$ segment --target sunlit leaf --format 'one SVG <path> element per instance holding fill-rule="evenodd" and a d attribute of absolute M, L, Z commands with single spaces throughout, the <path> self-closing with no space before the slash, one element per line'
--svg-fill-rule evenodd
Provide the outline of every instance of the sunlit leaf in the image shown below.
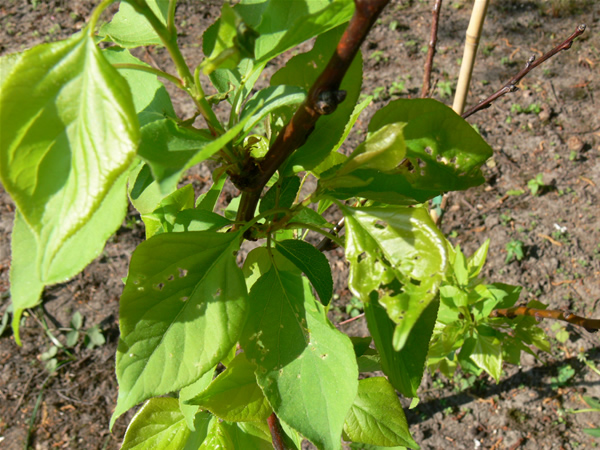
<path fill-rule="evenodd" d="M 132 5 L 128 2 L 121 2 L 117 13 L 110 22 L 104 25 L 100 28 L 99 35 L 104 37 L 122 47 L 131 48 L 142 46 L 155 45 L 162 45 L 162 41 L 144 15 L 136 11 Z M 166 25 L 166 19 L 168 10 L 169 0 L 145 0 L 146 5 L 156 16 L 163 25 Z"/>
<path fill-rule="evenodd" d="M 268 271 L 255 282 L 250 293 L 250 313 L 241 341 L 250 361 L 258 365 L 256 373 L 258 382 L 278 417 L 321 448 L 340 449 L 340 438 L 345 417 L 356 395 L 358 371 L 351 342 L 345 335 L 336 330 L 326 317 L 323 309 L 312 295 L 310 287 L 297 271 L 293 272 L 283 271 L 276 265 L 272 264 Z"/>
<path fill-rule="evenodd" d="M 4 187 L 14 200 L 23 220 L 17 233 L 27 234 L 27 245 L 13 247 L 13 251 L 28 251 L 24 255 L 12 254 L 16 260 L 34 260 L 27 275 L 36 286 L 24 297 L 17 296 L 14 292 L 25 292 L 18 286 L 11 287 L 15 304 L 15 320 L 22 314 L 21 305 L 32 306 L 34 294 L 40 292 L 40 286 L 64 281 L 76 274 L 100 253 L 106 240 L 121 224 L 126 212 L 125 173 L 132 163 L 139 136 L 138 124 L 128 84 L 104 58 L 87 33 L 81 33 L 67 40 L 38 46 L 19 55 L 2 59 L 3 69 L 0 75 L 0 122 L 2 126 L 2 138 L 0 142 L 0 177 Z M 12 282 L 17 285 L 25 280 L 18 273 L 11 275 Z M 5 70 L 4 61 L 10 61 Z"/>
<path fill-rule="evenodd" d="M 352 441 L 381 446 L 395 446 L 400 445 L 415 449 L 419 448 L 416 442 L 412 439 L 404 412 L 394 389 L 384 377 L 374 377 L 359 381 L 358 394 L 349 412 L 344 425 L 344 432 Z"/>
<path fill-rule="evenodd" d="M 445 238 L 434 224 L 426 209 L 422 208 L 396 207 L 387 207 L 353 208 L 342 205 L 342 210 L 346 219 L 346 250 L 350 266 L 349 286 L 353 293 L 364 302 L 368 302 L 371 291 L 381 288 L 382 294 L 379 301 L 385 308 L 390 318 L 397 324 L 394 334 L 394 349 L 401 350 L 418 318 L 436 296 L 440 284 L 448 266 Z"/>
<path fill-rule="evenodd" d="M 179 407 L 177 399 L 171 398 L 153 398 L 144 404 L 133 418 L 128 427 L 121 448 L 123 450 L 139 450 L 151 448 L 160 449 L 189 448 L 185 446 L 194 443 L 199 444 L 203 442 L 207 434 L 207 429 L 211 416 L 207 413 L 199 413 L 194 420 L 196 431 L 191 431 L 187 426 Z"/>
<path fill-rule="evenodd" d="M 117 378 L 119 382 L 119 394 L 112 422 L 125 411 L 145 399 L 177 390 L 195 381 L 228 354 L 237 341 L 246 317 L 247 305 L 247 293 L 244 278 L 236 263 L 234 254 L 239 248 L 240 233 L 200 232 L 161 233 L 139 245 L 133 255 L 120 307 L 120 326 L 121 336 L 117 352 Z"/>

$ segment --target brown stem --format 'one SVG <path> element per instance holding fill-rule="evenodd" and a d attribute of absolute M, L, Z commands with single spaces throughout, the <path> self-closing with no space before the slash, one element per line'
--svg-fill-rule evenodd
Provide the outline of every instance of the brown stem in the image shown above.
<path fill-rule="evenodd" d="M 514 318 L 518 316 L 531 316 L 537 319 L 549 319 L 565 321 L 574 325 L 580 326 L 591 332 L 595 332 L 600 329 L 600 320 L 596 319 L 590 319 L 576 315 L 568 311 L 554 310 L 545 310 L 525 307 L 524 306 L 523 306 L 504 309 L 496 309 L 491 312 L 490 317 L 499 317 Z"/>
<path fill-rule="evenodd" d="M 425 98 L 429 95 L 431 84 L 431 73 L 436 49 L 439 18 L 442 2 L 442 0 L 435 0 L 435 2 L 432 11 L 433 18 L 431 26 L 431 31 L 428 52 L 424 69 L 424 76 L 421 94 L 421 98 Z"/>
<path fill-rule="evenodd" d="M 518 91 L 517 83 L 523 78 L 532 70 L 559 52 L 570 48 L 574 40 L 584 32 L 586 28 L 586 24 L 580 24 L 577 28 L 574 33 L 561 43 L 545 54 L 537 61 L 534 56 L 530 57 L 523 69 L 512 78 L 500 89 L 486 99 L 482 101 L 461 115 L 464 119 L 475 113 L 490 106 L 494 101 L 510 92 Z"/>
<path fill-rule="evenodd" d="M 328 64 L 311 88 L 306 99 L 300 106 L 290 121 L 280 132 L 262 161 L 249 160 L 239 176 L 233 176 L 232 180 L 242 191 L 242 198 L 237 217 L 238 222 L 252 220 L 261 193 L 267 182 L 286 159 L 307 140 L 320 116 L 333 113 L 338 105 L 345 98 L 345 92 L 338 90 L 343 78 L 373 24 L 389 0 L 355 0 L 356 9 Z"/>
<path fill-rule="evenodd" d="M 324 237 L 319 243 L 316 247 L 321 252 L 334 249 L 337 245 L 328 237 Z M 338 235 L 340 231 L 344 228 L 345 223 L 345 219 L 343 216 L 334 227 L 331 234 Z"/>
<path fill-rule="evenodd" d="M 283 436 L 283 431 L 277 415 L 273 412 L 267 419 L 268 425 L 271 432 L 273 446 L 275 450 L 288 450 L 284 443 Z"/>

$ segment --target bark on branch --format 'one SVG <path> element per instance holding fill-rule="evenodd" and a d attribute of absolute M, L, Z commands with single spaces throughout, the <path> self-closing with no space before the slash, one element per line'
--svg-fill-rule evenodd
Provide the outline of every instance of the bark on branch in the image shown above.
<path fill-rule="evenodd" d="M 431 83 L 431 75 L 436 48 L 440 12 L 441 10 L 442 0 L 435 0 L 435 2 L 432 11 L 432 18 L 431 31 L 427 56 L 424 68 L 424 76 L 421 94 L 421 98 L 425 98 L 429 95 Z"/>
<path fill-rule="evenodd" d="M 334 112 L 338 104 L 344 100 L 345 92 L 338 90 L 343 78 L 371 28 L 389 0 L 355 0 L 356 6 L 355 12 L 336 49 L 328 64 L 311 88 L 304 103 L 300 106 L 290 121 L 281 131 L 261 162 L 249 159 L 239 176 L 233 176 L 232 181 L 243 192 L 237 218 L 238 221 L 250 221 L 254 216 L 256 207 L 262 191 L 268 181 L 285 160 L 297 149 L 304 144 L 320 116 Z"/>
<path fill-rule="evenodd" d="M 539 320 L 544 319 L 551 319 L 564 321 L 582 327 L 591 332 L 597 332 L 600 328 L 600 320 L 596 319 L 590 319 L 576 315 L 568 311 L 554 310 L 545 310 L 525 307 L 524 306 L 523 306 L 504 309 L 496 309 L 491 312 L 490 317 L 504 317 L 512 319 L 518 316 L 532 316 Z"/>

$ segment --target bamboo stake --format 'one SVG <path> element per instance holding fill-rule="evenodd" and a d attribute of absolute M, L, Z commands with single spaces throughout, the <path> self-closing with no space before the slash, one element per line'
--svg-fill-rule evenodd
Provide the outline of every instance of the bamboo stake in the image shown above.
<path fill-rule="evenodd" d="M 454 96 L 453 110 L 459 114 L 463 112 L 469 87 L 476 54 L 488 5 L 488 0 L 475 0 L 469 25 L 466 33 L 465 48 L 460 71 L 455 97 Z"/>

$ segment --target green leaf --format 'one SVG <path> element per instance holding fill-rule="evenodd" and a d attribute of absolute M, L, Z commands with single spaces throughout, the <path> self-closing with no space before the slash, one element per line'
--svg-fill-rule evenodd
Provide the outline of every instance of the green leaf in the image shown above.
<path fill-rule="evenodd" d="M 180 126 L 175 120 L 158 113 L 154 113 L 148 123 L 141 128 L 142 140 L 138 153 L 150 166 L 153 174 L 163 193 L 168 193 L 175 189 L 181 175 L 187 169 L 209 158 L 237 136 L 244 126 L 249 116 L 217 138 L 213 138 L 208 130 L 200 130 L 189 127 Z"/>
<path fill-rule="evenodd" d="M 215 24 L 207 29 L 203 36 L 203 48 L 207 57 L 202 61 L 201 66 L 204 74 L 209 74 L 218 68 L 225 69 L 232 69 L 236 68 L 241 59 L 245 57 L 253 58 L 254 54 L 254 42 L 257 35 L 254 31 L 245 24 L 242 19 L 228 3 L 222 5 L 221 16 Z"/>
<path fill-rule="evenodd" d="M 386 125 L 371 135 L 361 144 L 352 153 L 342 166 L 333 175 L 326 180 L 322 180 L 323 186 L 335 186 L 336 181 L 345 175 L 359 168 L 366 169 L 375 169 L 384 172 L 393 169 L 402 162 L 406 153 L 406 149 L 402 132 L 405 124 L 397 123 Z"/>
<path fill-rule="evenodd" d="M 88 34 L 79 34 L 65 41 L 38 46 L 12 59 L 7 71 L 2 69 L 0 85 L 0 122 L 2 126 L 2 139 L 0 143 L 0 178 L 4 187 L 14 200 L 27 226 L 37 245 L 35 255 L 31 244 L 27 248 L 31 253 L 21 256 L 13 254 L 15 258 L 35 258 L 35 264 L 28 276 L 36 278 L 36 292 L 40 286 L 64 281 L 78 272 L 100 253 L 105 241 L 120 225 L 125 215 L 124 175 L 132 162 L 139 137 L 138 126 L 128 85 L 103 57 Z M 31 296 L 21 300 L 12 295 L 16 304 L 31 303 Z M 100 211 L 107 215 L 100 221 L 94 217 Z M 17 283 L 22 279 L 17 275 L 12 280 Z M 15 310 L 15 318 L 22 312 Z"/>
<path fill-rule="evenodd" d="M 485 263 L 489 249 L 490 239 L 487 239 L 467 260 L 467 264 L 469 271 L 469 278 L 474 278 L 478 276 L 482 269 Z"/>
<path fill-rule="evenodd" d="M 278 109 L 284 106 L 293 106 L 303 102 L 306 96 L 305 90 L 300 87 L 294 86 L 288 86 L 283 85 L 279 86 L 273 86 L 260 90 L 253 96 L 248 101 L 244 107 L 241 114 L 242 119 L 252 114 L 244 127 L 244 134 L 253 129 L 267 114 L 273 113 Z"/>
<path fill-rule="evenodd" d="M 256 366 L 249 362 L 245 354 L 241 353 L 235 357 L 225 371 L 220 374 L 210 385 L 207 389 L 186 402 L 189 404 L 198 405 L 224 420 L 232 422 L 264 422 L 272 412 L 271 408 L 256 381 L 255 370 Z"/>
<path fill-rule="evenodd" d="M 355 106 L 348 122 L 346 123 L 344 131 L 338 142 L 337 146 L 330 153 L 318 166 L 313 168 L 311 171 L 318 179 L 321 174 L 334 166 L 344 163 L 346 161 L 347 157 L 341 153 L 336 152 L 346 140 L 355 123 L 356 123 L 361 113 L 365 109 L 371 104 L 372 98 L 370 95 L 369 97 L 359 104 Z"/>
<path fill-rule="evenodd" d="M 407 149 L 407 158 L 410 163 L 397 169 L 397 178 L 405 180 L 411 188 L 405 194 L 419 201 L 433 191 L 441 192 L 466 189 L 485 182 L 479 167 L 492 155 L 492 150 L 489 146 L 469 124 L 447 106 L 433 99 L 400 99 L 391 102 L 374 115 L 368 127 L 370 134 L 390 123 L 407 123 L 403 131 Z"/>
<path fill-rule="evenodd" d="M 236 11 L 243 17 L 245 22 L 260 34 L 255 43 L 255 57 L 258 63 L 269 61 L 276 56 L 315 36 L 321 35 L 331 29 L 348 21 L 351 17 L 354 10 L 353 2 L 348 0 L 299 0 L 291 2 L 282 2 L 278 0 L 268 0 L 262 4 L 252 1 L 246 1 L 236 7 Z"/>
<path fill-rule="evenodd" d="M 305 274 L 312 284 L 320 298 L 321 302 L 324 306 L 328 305 L 331 299 L 333 291 L 333 281 L 328 260 L 323 253 L 316 249 L 313 245 L 301 240 L 286 240 L 276 243 L 276 247 L 279 252 L 288 259 Z"/>
<path fill-rule="evenodd" d="M 401 350 L 405 344 L 413 327 L 422 313 L 436 296 L 440 285 L 448 266 L 448 262 L 445 238 L 435 225 L 425 208 L 386 207 L 353 208 L 341 205 L 346 221 L 346 249 L 350 266 L 349 286 L 353 293 L 365 303 L 369 301 L 369 295 L 372 291 L 382 287 L 383 294 L 379 301 L 385 308 L 389 316 L 397 325 L 394 334 L 394 349 Z M 391 283 L 395 278 L 397 286 Z"/>
<path fill-rule="evenodd" d="M 196 416 L 195 423 L 196 431 L 191 431 L 187 426 L 184 418 L 179 409 L 177 398 L 153 398 L 144 404 L 142 408 L 136 413 L 128 427 L 121 448 L 123 450 L 139 450 L 151 448 L 156 449 L 186 449 L 190 443 L 201 443 L 207 435 L 207 429 L 211 416 L 207 413 L 200 413 Z"/>
<path fill-rule="evenodd" d="M 315 168 L 332 152 L 336 151 L 343 142 L 343 137 L 348 133 L 347 126 L 353 117 L 354 109 L 359 96 L 362 82 L 362 58 L 360 52 L 350 66 L 339 89 L 346 91 L 346 99 L 340 103 L 334 113 L 320 117 L 307 141 L 288 159 L 283 170 L 287 174 Z M 308 91 L 325 67 L 334 51 L 345 28 L 340 27 L 319 36 L 316 41 L 312 50 L 306 53 L 298 55 L 290 59 L 285 66 L 272 76 L 270 85 L 293 85 L 298 86 Z"/>
<path fill-rule="evenodd" d="M 190 430 L 195 431 L 195 422 L 196 416 L 199 411 L 199 407 L 195 405 L 191 405 L 187 404 L 187 400 L 191 399 L 203 391 L 209 386 L 213 379 L 214 373 L 216 366 L 215 366 L 204 374 L 193 383 L 186 386 L 179 391 L 179 407 L 186 421 L 187 425 Z"/>
<path fill-rule="evenodd" d="M 281 178 L 266 192 L 259 205 L 259 212 L 262 213 L 274 208 L 287 208 L 291 207 L 295 199 L 300 188 L 300 179 L 296 176 Z"/>
<path fill-rule="evenodd" d="M 459 286 L 467 287 L 469 280 L 469 273 L 467 267 L 467 262 L 465 257 L 462 251 L 458 245 L 455 250 L 455 258 L 452 266 L 454 275 Z"/>
<path fill-rule="evenodd" d="M 176 116 L 170 97 L 163 83 L 159 81 L 156 75 L 139 70 L 118 68 L 118 72 L 127 82 L 131 88 L 132 97 L 135 110 L 138 114 L 138 118 L 141 125 L 143 125 L 153 118 L 153 113 L 174 117 Z M 104 57 L 112 64 L 135 64 L 147 67 L 151 67 L 150 66 L 132 55 L 129 50 L 117 47 L 111 47 L 101 50 Z"/>
<path fill-rule="evenodd" d="M 176 232 L 187 231 L 210 231 L 217 230 L 226 226 L 231 225 L 230 221 L 224 217 L 218 214 L 200 209 L 187 209 L 178 213 L 175 220 L 172 231 Z"/>
<path fill-rule="evenodd" d="M 120 326 L 121 336 L 117 352 L 117 378 L 119 382 L 119 395 L 111 423 L 121 414 L 136 404 L 150 397 L 172 392 L 192 383 L 228 354 L 237 341 L 246 317 L 247 307 L 247 292 L 242 272 L 237 266 L 234 254 L 239 248 L 240 233 L 199 232 L 159 234 L 139 245 L 133 255 L 120 307 Z"/>
<path fill-rule="evenodd" d="M 25 309 L 34 307 L 38 304 L 44 287 L 44 283 L 39 276 L 35 276 L 37 272 L 36 262 L 37 248 L 37 244 L 35 236 L 24 220 L 19 210 L 16 210 L 11 239 L 11 253 L 12 257 L 10 271 L 10 289 L 13 309 L 12 326 L 17 345 L 21 345 L 19 329 L 22 314 Z"/>
<path fill-rule="evenodd" d="M 225 176 L 217 177 L 213 172 L 213 183 L 209 190 L 205 194 L 201 194 L 196 201 L 196 208 L 199 210 L 214 211 L 216 205 L 224 186 L 227 177 Z"/>
<path fill-rule="evenodd" d="M 234 423 L 222 422 L 223 429 L 228 433 L 233 445 L 232 450 L 236 450 L 240 449 L 247 450 L 273 450 L 270 431 L 266 422 L 259 423 L 257 422 L 240 422 Z M 210 447 L 206 450 L 211 450 L 219 447 Z"/>
<path fill-rule="evenodd" d="M 192 184 L 188 184 L 164 198 L 153 212 L 149 214 L 144 214 L 141 216 L 146 228 L 146 240 L 158 233 L 172 232 L 174 227 L 175 222 L 178 215 L 182 210 L 188 210 L 194 207 L 194 188 Z"/>
<path fill-rule="evenodd" d="M 152 26 L 143 15 L 139 13 L 127 2 L 121 2 L 117 13 L 110 22 L 101 27 L 98 34 L 122 47 L 133 48 L 141 46 L 158 45 L 162 45 L 162 42 Z M 145 0 L 147 7 L 155 14 L 162 24 L 166 26 L 169 0 Z"/>
<path fill-rule="evenodd" d="M 419 318 L 409 335 L 403 348 L 399 351 L 394 348 L 393 343 L 394 332 L 397 328 L 377 299 L 375 294 L 371 294 L 371 298 L 365 305 L 365 313 L 369 329 L 374 340 L 380 356 L 382 369 L 394 387 L 406 397 L 415 397 L 423 375 L 428 349 L 436 319 L 439 302 L 435 301 L 431 302 Z"/>
<path fill-rule="evenodd" d="M 584 428 L 583 431 L 587 434 L 593 437 L 597 437 L 600 438 L 600 428 Z"/>
<path fill-rule="evenodd" d="M 344 425 L 344 431 L 352 441 L 389 447 L 400 445 L 415 449 L 419 448 L 416 442 L 412 439 L 406 419 L 401 405 L 394 389 L 384 377 L 374 377 L 359 381 L 358 394 L 349 412 Z"/>
<path fill-rule="evenodd" d="M 494 378 L 498 382 L 501 376 L 502 368 L 502 361 L 501 342 L 495 337 L 484 336 L 477 332 L 475 346 L 470 356 L 477 366 L 484 370 Z"/>
<path fill-rule="evenodd" d="M 308 282 L 297 272 L 282 271 L 276 264 L 271 265 L 267 272 L 256 281 L 251 290 L 249 318 L 243 333 L 241 342 L 251 362 L 257 364 L 257 380 L 273 409 L 281 420 L 298 431 L 320 448 L 335 449 L 340 447 L 340 438 L 345 417 L 356 395 L 358 370 L 352 345 L 348 337 L 336 330 L 326 317 L 324 310 L 312 295 Z"/>

